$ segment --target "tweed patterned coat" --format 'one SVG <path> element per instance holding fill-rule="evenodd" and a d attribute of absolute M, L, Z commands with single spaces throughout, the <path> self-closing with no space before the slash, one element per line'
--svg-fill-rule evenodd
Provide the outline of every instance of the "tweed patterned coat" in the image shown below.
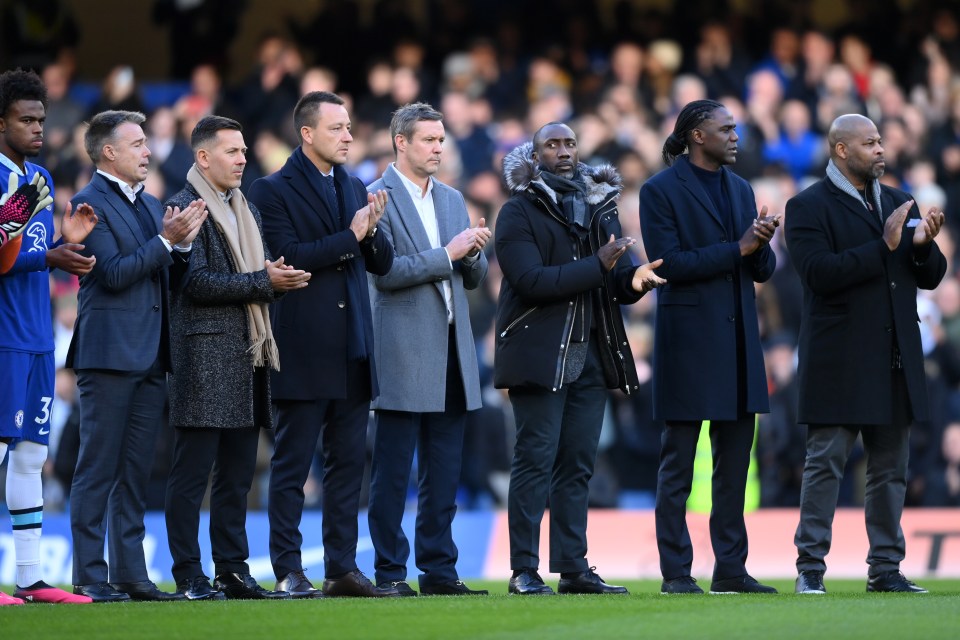
<path fill-rule="evenodd" d="M 252 301 L 269 303 L 275 301 L 275 294 L 265 269 L 246 274 L 237 272 L 225 237 L 209 215 L 194 241 L 189 271 L 180 285 L 171 291 L 171 351 L 176 375 L 169 375 L 170 424 L 179 428 L 246 428 L 251 427 L 272 428 L 268 369 L 253 367 L 245 303 Z M 167 201 L 165 205 L 183 208 L 200 196 L 188 183 L 185 188 Z M 249 203 L 252 212 L 262 235 L 262 222 L 256 207 Z M 266 259 L 273 260 L 265 244 Z"/>

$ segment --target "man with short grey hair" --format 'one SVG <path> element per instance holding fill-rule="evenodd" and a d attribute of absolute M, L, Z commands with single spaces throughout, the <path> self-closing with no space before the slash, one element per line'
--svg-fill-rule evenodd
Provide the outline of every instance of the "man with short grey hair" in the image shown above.
<path fill-rule="evenodd" d="M 394 265 L 386 275 L 369 275 L 381 393 L 373 403 L 376 420 L 368 521 L 375 550 L 376 581 L 381 587 L 394 586 L 403 597 L 418 595 L 406 581 L 410 545 L 401 527 L 406 493 L 415 448 L 418 454 L 419 489 L 414 557 L 420 571 L 419 586 L 423 595 L 481 595 L 488 591 L 470 589 L 459 579 L 456 568 L 458 552 L 452 536 L 467 411 L 481 407 L 478 367 L 465 290 L 475 289 L 486 275 L 488 264 L 482 250 L 492 235 L 482 219 L 472 228 L 462 194 L 434 178 L 440 166 L 445 136 L 442 114 L 423 102 L 403 106 L 392 115 L 391 132 L 396 159 L 370 190 L 383 189 L 390 195 L 379 227 L 395 249 Z"/>

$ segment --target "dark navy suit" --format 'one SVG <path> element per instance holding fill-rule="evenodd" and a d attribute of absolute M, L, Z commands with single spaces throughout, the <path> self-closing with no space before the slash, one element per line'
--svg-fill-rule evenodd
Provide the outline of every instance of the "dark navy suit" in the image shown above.
<path fill-rule="evenodd" d="M 141 191 L 134 208 L 113 182 L 96 173 L 90 183 L 72 199 L 73 208 L 88 202 L 100 219 L 85 241 L 85 254 L 97 257 L 92 272 L 81 278 L 77 320 L 66 364 L 77 372 L 81 418 L 79 455 L 71 491 L 71 524 L 74 546 L 73 584 L 84 585 L 102 582 L 130 583 L 148 580 L 143 551 L 146 491 L 166 397 L 166 374 L 170 364 L 167 322 L 167 300 L 170 276 L 179 278 L 187 266 L 186 254 L 169 250 L 157 234 L 162 228 L 163 208 L 157 199 Z M 109 570 L 102 553 L 109 528 Z"/>
<path fill-rule="evenodd" d="M 336 577 L 356 569 L 359 500 L 365 460 L 367 424 L 371 399 L 378 393 L 373 347 L 373 329 L 365 272 L 384 276 L 392 266 L 393 250 L 382 233 L 360 243 L 348 226 L 355 212 L 367 204 L 367 194 L 361 182 L 337 165 L 334 169 L 340 211 L 334 211 L 318 184 L 319 173 L 299 147 L 280 171 L 253 183 L 248 197 L 261 211 L 265 238 L 272 254 L 313 275 L 308 287 L 288 293 L 271 307 L 271 319 L 280 354 L 280 371 L 272 373 L 272 398 L 277 410 L 276 444 L 271 466 L 269 506 L 271 560 L 278 579 L 301 569 L 302 535 L 299 528 L 304 502 L 304 488 L 319 440 L 324 454 L 323 485 L 323 538 L 326 577 Z M 349 357 L 360 343 L 366 349 L 364 358 Z"/>

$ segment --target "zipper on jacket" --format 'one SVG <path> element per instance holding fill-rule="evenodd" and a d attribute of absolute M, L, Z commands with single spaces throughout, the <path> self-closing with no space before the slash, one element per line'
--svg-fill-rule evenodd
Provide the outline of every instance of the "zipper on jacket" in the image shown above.
<path fill-rule="evenodd" d="M 602 325 L 608 347 L 615 349 L 616 355 L 619 360 L 619 365 L 624 382 L 623 387 L 626 395 L 631 395 L 632 391 L 629 382 L 625 360 L 616 332 L 613 327 L 613 314 L 619 312 L 612 305 L 609 295 L 604 292 L 600 312 L 601 310 Z M 602 237 L 600 225 L 596 225 L 597 249 L 605 243 L 606 238 Z M 609 200 L 604 205 L 603 212 L 599 209 L 592 219 L 591 224 L 602 212 L 605 216 L 609 204 L 613 201 Z M 607 288 L 605 274 L 603 288 Z"/>
<path fill-rule="evenodd" d="M 532 307 L 524 312 L 514 320 L 508 324 L 508 326 L 501 332 L 500 337 L 505 338 L 510 331 L 520 322 L 525 318 L 535 311 L 539 307 Z"/>
<path fill-rule="evenodd" d="M 566 359 L 572 334 L 574 324 L 573 319 L 577 312 L 578 302 L 581 296 L 576 296 L 567 314 L 565 330 L 565 340 L 560 350 L 553 390 L 555 392 L 562 388 L 562 382 L 565 369 Z M 536 190 L 530 189 L 536 196 L 537 200 L 543 207 L 548 214 L 560 223 L 564 225 L 568 224 L 567 220 L 556 213 L 551 205 L 550 206 Z M 591 218 L 591 226 L 599 213 L 599 209 Z M 577 259 L 581 258 L 578 247 L 577 254 Z M 512 324 L 504 331 L 509 331 Z"/>

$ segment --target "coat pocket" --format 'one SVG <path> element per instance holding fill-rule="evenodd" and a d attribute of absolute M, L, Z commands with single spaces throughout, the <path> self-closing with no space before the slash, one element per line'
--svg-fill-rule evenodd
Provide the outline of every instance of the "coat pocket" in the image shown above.
<path fill-rule="evenodd" d="M 671 305 L 696 306 L 700 304 L 700 296 L 699 292 L 691 291 L 661 291 L 658 295 L 658 300 L 660 305 Z"/>

